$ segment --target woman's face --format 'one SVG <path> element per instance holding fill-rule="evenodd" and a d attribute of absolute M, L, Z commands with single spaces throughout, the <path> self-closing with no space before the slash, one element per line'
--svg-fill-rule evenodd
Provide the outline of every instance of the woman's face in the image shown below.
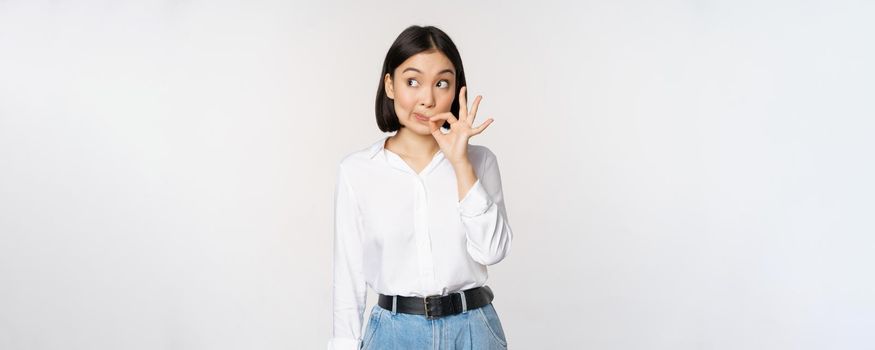
<path fill-rule="evenodd" d="M 394 79 L 388 74 L 383 78 L 387 96 L 393 100 L 395 111 L 400 123 L 411 131 L 424 135 L 432 134 L 428 118 L 438 113 L 449 112 L 455 97 L 456 85 L 456 73 L 452 63 L 442 52 L 435 50 L 420 53 L 410 57 L 394 70 Z M 432 123 L 439 127 L 444 123 L 443 119 Z"/>

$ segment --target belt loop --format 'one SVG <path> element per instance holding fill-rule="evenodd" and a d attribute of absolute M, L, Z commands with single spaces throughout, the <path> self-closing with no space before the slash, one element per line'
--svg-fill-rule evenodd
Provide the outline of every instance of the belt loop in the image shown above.
<path fill-rule="evenodd" d="M 392 305 L 392 309 L 391 311 L 392 315 L 396 315 L 397 313 L 397 295 L 393 295 Z"/>
<path fill-rule="evenodd" d="M 462 308 L 463 311 L 462 312 L 463 314 L 467 312 L 467 307 L 466 296 L 463 290 L 457 293 L 459 293 L 461 298 Z"/>

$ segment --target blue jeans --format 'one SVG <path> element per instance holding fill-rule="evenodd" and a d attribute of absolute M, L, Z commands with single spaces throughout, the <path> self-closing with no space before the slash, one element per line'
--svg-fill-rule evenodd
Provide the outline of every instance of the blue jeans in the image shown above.
<path fill-rule="evenodd" d="M 488 305 L 459 314 L 428 320 L 426 316 L 400 313 L 394 313 L 377 305 L 373 305 L 363 338 L 361 349 L 368 350 L 507 350 L 507 342 L 498 316 L 492 304 Z"/>

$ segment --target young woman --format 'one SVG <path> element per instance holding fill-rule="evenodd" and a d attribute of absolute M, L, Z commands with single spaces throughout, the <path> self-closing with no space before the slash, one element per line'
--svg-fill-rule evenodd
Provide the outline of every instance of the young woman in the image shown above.
<path fill-rule="evenodd" d="M 507 349 L 507 342 L 493 303 L 493 293 L 486 283 L 488 265 L 496 264 L 508 254 L 513 236 L 507 217 L 496 156 L 485 146 L 467 144 L 470 138 L 483 132 L 492 120 L 473 126 L 481 96 L 477 97 L 468 111 L 463 64 L 456 46 L 444 32 L 434 27 L 411 26 L 403 31 L 389 49 L 384 62 L 376 99 L 376 122 L 383 132 L 397 132 L 343 158 L 338 166 L 335 199 L 335 229 L 332 301 L 333 309 L 333 332 L 327 348 L 342 350 L 369 349 Z M 377 304 L 372 308 L 364 335 L 362 327 L 368 285 L 379 294 Z"/>

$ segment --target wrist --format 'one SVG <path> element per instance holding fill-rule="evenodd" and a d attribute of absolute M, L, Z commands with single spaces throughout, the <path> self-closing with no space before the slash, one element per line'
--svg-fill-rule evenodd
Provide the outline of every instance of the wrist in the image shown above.
<path fill-rule="evenodd" d="M 462 159 L 458 160 L 449 160 L 453 167 L 457 169 L 464 168 L 468 168 L 472 167 L 472 166 L 471 162 L 467 159 Z"/>

